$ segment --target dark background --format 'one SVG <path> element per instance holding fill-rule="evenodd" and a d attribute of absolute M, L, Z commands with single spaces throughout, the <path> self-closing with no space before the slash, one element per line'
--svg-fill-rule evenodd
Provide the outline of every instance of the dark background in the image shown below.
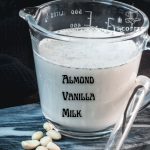
<path fill-rule="evenodd" d="M 20 18 L 18 14 L 20 9 L 31 6 L 39 5 L 50 0 L 0 0 L 0 108 L 36 102 L 39 101 L 37 83 L 35 74 L 33 57 L 32 52 L 30 37 L 28 29 L 28 26 L 26 22 Z M 142 10 L 150 17 L 150 0 L 120 0 L 120 1 L 128 3 L 137 7 Z M 143 74 L 150 77 L 150 52 L 146 51 L 143 53 L 142 62 L 140 68 L 139 74 Z"/>

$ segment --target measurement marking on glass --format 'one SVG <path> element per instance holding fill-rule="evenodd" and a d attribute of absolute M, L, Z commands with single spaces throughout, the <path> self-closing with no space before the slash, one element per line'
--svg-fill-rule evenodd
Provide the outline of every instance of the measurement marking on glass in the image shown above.
<path fill-rule="evenodd" d="M 122 24 L 123 21 L 121 17 L 118 17 L 117 22 L 118 20 L 118 23 Z"/>
<path fill-rule="evenodd" d="M 126 17 L 125 22 L 128 23 L 132 24 L 131 25 L 131 27 L 133 27 L 135 23 L 141 21 L 141 19 L 139 17 L 139 13 L 135 11 L 128 11 L 127 13 L 126 11 L 126 15 L 125 13 Z"/>
<path fill-rule="evenodd" d="M 112 22 L 116 19 L 112 18 L 108 18 L 108 21 L 104 23 L 108 24 L 107 25 L 107 29 L 111 28 L 112 26 L 115 31 L 115 25 L 112 24 Z"/>
<path fill-rule="evenodd" d="M 61 17 L 65 15 L 64 11 L 58 11 L 56 12 L 52 12 L 50 15 L 51 18 Z"/>
<path fill-rule="evenodd" d="M 71 23 L 70 26 L 70 28 L 77 28 L 81 27 L 81 24 L 79 23 Z"/>
<path fill-rule="evenodd" d="M 71 13 L 73 15 L 82 15 L 82 9 L 77 9 L 73 10 L 72 8 Z"/>
<path fill-rule="evenodd" d="M 84 12 L 89 13 L 89 17 L 87 19 L 89 20 L 89 24 L 87 25 L 85 25 L 83 26 L 90 27 L 92 26 L 92 13 L 94 12 L 90 11 L 86 11 Z"/>
<path fill-rule="evenodd" d="M 48 21 L 49 15 L 47 14 L 49 13 L 46 13 L 45 22 L 46 24 Z"/>

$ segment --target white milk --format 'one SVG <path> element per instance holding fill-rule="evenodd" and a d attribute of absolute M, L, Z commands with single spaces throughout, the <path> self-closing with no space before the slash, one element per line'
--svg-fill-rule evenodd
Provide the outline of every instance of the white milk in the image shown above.
<path fill-rule="evenodd" d="M 42 110 L 46 118 L 68 129 L 76 131 L 95 131 L 102 130 L 114 124 L 121 112 L 124 108 L 124 104 L 128 101 L 134 86 L 137 74 L 141 56 L 141 52 L 132 41 L 124 41 L 116 43 L 103 43 L 97 40 L 85 42 L 81 40 L 80 42 L 67 42 L 49 39 L 43 39 L 39 44 L 39 49 L 34 51 L 34 55 L 39 88 Z M 90 28 L 84 28 L 80 29 L 70 29 L 57 31 L 57 33 L 66 35 L 82 37 L 107 37 L 119 35 L 121 33 L 114 32 L 109 32 L 106 30 Z M 97 69 L 99 68 L 105 68 L 103 69 Z"/>

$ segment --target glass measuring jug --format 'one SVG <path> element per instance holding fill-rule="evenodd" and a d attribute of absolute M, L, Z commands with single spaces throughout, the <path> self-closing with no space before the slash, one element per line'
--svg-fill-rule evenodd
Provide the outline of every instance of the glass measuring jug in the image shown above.
<path fill-rule="evenodd" d="M 38 83 L 41 105 L 43 113 L 47 119 L 51 121 L 62 134 L 78 138 L 96 138 L 108 134 L 120 115 L 126 107 L 129 99 L 136 86 L 136 80 L 142 53 L 143 50 L 148 49 L 149 38 L 147 32 L 149 25 L 148 17 L 142 12 L 136 8 L 120 2 L 105 0 L 59 0 L 43 4 L 43 5 L 31 8 L 26 8 L 20 11 L 20 16 L 29 23 L 34 56 Z"/>

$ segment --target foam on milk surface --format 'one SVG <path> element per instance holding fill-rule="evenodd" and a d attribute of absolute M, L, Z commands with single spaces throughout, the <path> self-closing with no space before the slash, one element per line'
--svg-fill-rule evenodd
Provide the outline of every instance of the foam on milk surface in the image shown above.
<path fill-rule="evenodd" d="M 92 41 L 76 41 L 66 42 L 58 40 L 50 39 L 46 38 L 41 41 L 39 45 L 39 54 L 46 59 L 52 63 L 68 67 L 83 68 L 107 68 L 121 65 L 126 63 L 131 59 L 132 59 L 137 55 L 138 51 L 137 47 L 136 46 L 133 41 L 129 40 L 127 41 L 123 41 L 115 43 L 103 43 L 98 40 Z M 65 29 L 56 31 L 56 33 L 66 35 L 78 37 L 110 37 L 115 36 L 123 34 L 118 32 L 113 32 L 106 30 L 97 28 L 93 29 L 94 28 L 85 27 L 87 28 L 83 28 Z"/>

